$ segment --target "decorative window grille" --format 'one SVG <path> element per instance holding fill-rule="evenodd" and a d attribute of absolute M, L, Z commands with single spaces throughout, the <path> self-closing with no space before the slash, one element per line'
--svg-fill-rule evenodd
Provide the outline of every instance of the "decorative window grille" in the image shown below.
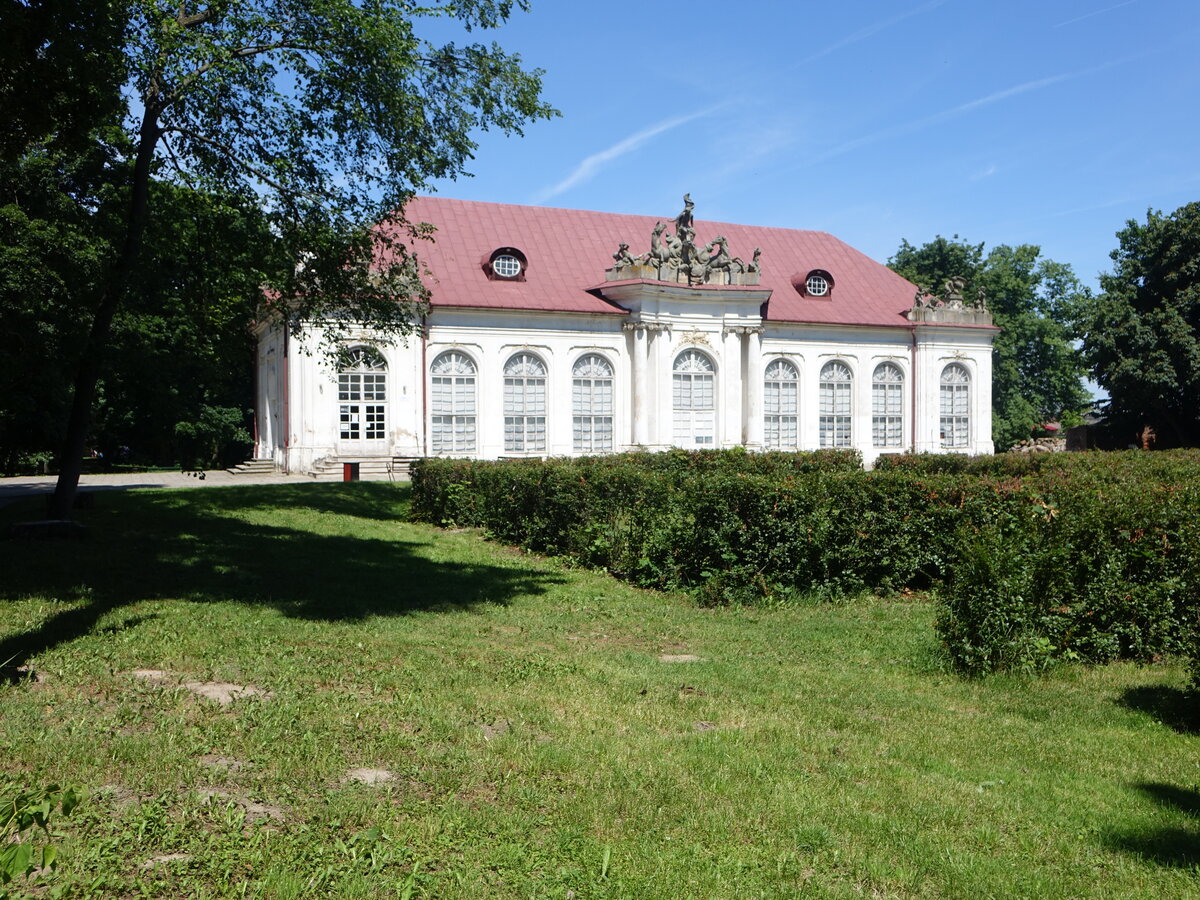
<path fill-rule="evenodd" d="M 941 446 L 948 449 L 965 448 L 969 445 L 970 421 L 969 411 L 970 405 L 970 375 L 964 366 L 953 362 L 943 369 L 940 381 L 940 422 Z"/>
<path fill-rule="evenodd" d="M 848 366 L 839 361 L 831 361 L 821 369 L 819 384 L 819 445 L 823 448 L 851 447 L 852 435 L 852 396 L 853 378 Z"/>
<path fill-rule="evenodd" d="M 431 366 L 431 450 L 433 454 L 454 454 L 473 453 L 476 449 L 476 365 L 468 356 L 458 351 L 447 351 L 435 358 Z"/>
<path fill-rule="evenodd" d="M 339 435 L 341 440 L 383 440 L 386 436 L 386 363 L 378 351 L 371 347 L 360 346 L 348 348 L 341 353 L 338 373 Z"/>
<path fill-rule="evenodd" d="M 504 417 L 505 425 L 504 446 L 506 452 L 544 452 L 546 448 L 546 368 L 539 358 L 530 353 L 518 353 L 509 359 L 504 369 Z"/>
<path fill-rule="evenodd" d="M 873 445 L 877 447 L 896 448 L 903 446 L 903 397 L 904 377 L 899 367 L 892 363 L 881 363 L 874 371 L 872 385 L 872 435 Z"/>
<path fill-rule="evenodd" d="M 613 451 L 613 368 L 607 360 L 595 353 L 577 359 L 572 371 L 573 448 L 575 452 L 592 453 L 604 453 Z"/>
<path fill-rule="evenodd" d="M 713 362 L 704 354 L 695 350 L 685 350 L 676 358 L 673 369 L 673 438 L 676 445 L 687 448 L 698 447 L 710 447 L 715 446 L 716 418 L 714 373 Z"/>
<path fill-rule="evenodd" d="M 764 443 L 769 449 L 796 449 L 798 445 L 798 423 L 799 385 L 797 368 L 786 360 L 778 359 L 769 364 L 765 372 L 763 406 Z"/>

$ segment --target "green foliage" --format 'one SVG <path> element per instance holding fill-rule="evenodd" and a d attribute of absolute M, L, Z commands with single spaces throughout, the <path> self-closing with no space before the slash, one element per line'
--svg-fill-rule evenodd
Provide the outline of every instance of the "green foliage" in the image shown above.
<path fill-rule="evenodd" d="M 461 175 L 471 158 L 477 130 L 492 128 L 519 134 L 527 121 L 556 114 L 540 99 L 541 71 L 524 71 L 519 57 L 493 44 L 431 43 L 431 20 L 446 20 L 466 31 L 499 27 L 514 8 L 510 0 L 472 0 L 427 4 L 388 0 L 366 4 L 343 0 L 265 0 L 187 10 L 144 0 L 130 0 L 125 60 L 145 114 L 134 141 L 161 163 L 159 176 L 261 202 L 287 258 L 304 264 L 290 267 L 272 285 L 275 301 L 264 305 L 259 315 L 295 326 L 319 324 L 332 342 L 355 323 L 367 323 L 392 336 L 406 335 L 417 324 L 425 292 L 412 246 L 425 236 L 425 228 L 404 222 L 402 210 L 407 197 L 433 180 Z"/>
<path fill-rule="evenodd" d="M 104 228 L 96 221 L 95 205 L 104 192 L 102 182 L 111 158 L 104 148 L 83 154 L 56 150 L 25 156 L 14 162 L 0 160 L 0 472 L 13 472 L 20 457 L 60 445 L 70 396 L 70 372 L 64 361 L 75 359 L 82 350 L 91 289 L 102 276 L 110 248 Z"/>
<path fill-rule="evenodd" d="M 1119 247 L 1110 254 L 1115 264 L 1113 272 L 1101 276 L 1102 294 L 1091 302 L 1080 304 L 1076 312 L 1078 327 L 1083 336 L 1083 352 L 1096 380 L 1109 393 L 1108 418 L 1121 446 L 1135 441 L 1146 424 L 1156 431 L 1159 447 L 1200 445 L 1200 412 L 1195 401 L 1200 394 L 1200 201 L 1181 207 L 1169 215 L 1148 210 L 1145 224 L 1132 220 L 1117 235 Z"/>
<path fill-rule="evenodd" d="M 1187 651 L 1193 642 L 1200 591 L 1200 534 L 1195 521 L 1200 502 L 1200 459 L 1196 454 L 1161 454 L 1130 453 L 1090 455 L 1023 477 L 988 479 L 996 493 L 996 504 L 987 517 L 964 524 L 960 536 L 962 553 L 941 591 L 945 606 L 937 628 L 960 670 L 975 674 L 1004 669 L 1037 670 L 1058 659 L 1105 663 L 1120 658 L 1146 660 Z"/>
<path fill-rule="evenodd" d="M 413 513 L 424 520 L 483 528 L 494 538 L 532 550 L 565 556 L 644 587 L 689 591 L 704 605 L 783 603 L 807 597 L 846 598 L 861 594 L 937 588 L 945 604 L 937 628 L 956 668 L 971 674 L 1007 669 L 1038 671 L 1058 660 L 1152 659 L 1189 650 L 1200 591 L 1200 454 L 1005 454 L 997 457 L 897 456 L 871 473 L 849 467 L 847 457 L 788 454 L 756 455 L 732 451 L 692 454 L 677 452 L 597 458 L 487 462 L 428 459 L 413 468 Z"/>
<path fill-rule="evenodd" d="M 0 781 L 0 900 L 8 900 L 12 891 L 8 886 L 18 879 L 28 879 L 39 871 L 53 871 L 58 865 L 58 847 L 50 841 L 55 836 L 51 829 L 52 820 L 57 812 L 68 818 L 82 798 L 74 788 L 63 788 L 53 784 L 39 789 L 21 789 L 13 784 Z M 35 832 L 40 832 L 43 840 L 40 846 L 35 841 Z"/>
<path fill-rule="evenodd" d="M 966 280 L 965 296 L 973 297 L 982 289 L 1000 332 L 994 339 L 992 395 L 993 411 L 993 440 L 998 450 L 1005 450 L 1027 437 L 1036 426 L 1052 420 L 1075 425 L 1089 398 L 1081 383 L 1084 363 L 1072 344 L 1068 325 L 1079 305 L 1087 302 L 1090 295 L 1068 266 L 1040 257 L 1040 247 L 998 245 L 985 255 L 984 244 L 970 244 L 955 236 L 949 240 L 941 236 L 918 248 L 905 241 L 888 263 L 894 271 L 931 291 L 937 291 L 948 278 L 959 276 Z"/>

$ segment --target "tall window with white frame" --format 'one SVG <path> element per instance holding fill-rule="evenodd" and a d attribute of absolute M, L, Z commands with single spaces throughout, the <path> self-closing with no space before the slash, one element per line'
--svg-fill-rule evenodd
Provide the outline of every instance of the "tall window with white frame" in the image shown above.
<path fill-rule="evenodd" d="M 834 360 L 827 363 L 822 368 L 819 379 L 819 445 L 823 448 L 850 447 L 852 440 L 852 399 L 853 377 L 849 368 L 844 362 Z"/>
<path fill-rule="evenodd" d="M 962 364 L 952 363 L 943 368 L 940 381 L 940 421 L 941 447 L 948 449 L 959 449 L 968 447 L 970 430 L 970 374 Z"/>
<path fill-rule="evenodd" d="M 673 442 L 678 446 L 686 448 L 715 446 L 716 419 L 714 366 L 711 359 L 698 350 L 686 350 L 679 354 L 674 363 L 672 376 L 673 422 Z"/>
<path fill-rule="evenodd" d="M 338 382 L 339 418 L 339 438 L 344 441 L 381 440 L 386 439 L 386 410 L 387 374 L 385 360 L 375 348 L 364 346 L 346 348 L 339 356 Z"/>
<path fill-rule="evenodd" d="M 877 366 L 873 374 L 872 387 L 872 439 L 874 447 L 889 448 L 899 448 L 903 446 L 903 395 L 904 377 L 899 367 L 893 363 L 885 362 Z"/>
<path fill-rule="evenodd" d="M 504 448 L 506 452 L 529 453 L 544 452 L 546 448 L 546 368 L 540 359 L 531 353 L 523 352 L 512 356 L 504 367 L 504 415 L 505 419 Z"/>
<path fill-rule="evenodd" d="M 798 448 L 798 422 L 799 388 L 798 371 L 792 363 L 784 359 L 776 359 L 766 367 L 764 382 L 763 409 L 763 434 L 765 447 L 789 450 Z"/>
<path fill-rule="evenodd" d="M 613 451 L 613 369 L 608 360 L 597 354 L 588 354 L 577 360 L 572 371 L 573 451 L 581 453 L 607 453 Z"/>
<path fill-rule="evenodd" d="M 431 452 L 435 455 L 448 455 L 474 453 L 476 449 L 476 367 L 474 361 L 464 353 L 452 350 L 442 353 L 434 359 L 431 368 Z"/>

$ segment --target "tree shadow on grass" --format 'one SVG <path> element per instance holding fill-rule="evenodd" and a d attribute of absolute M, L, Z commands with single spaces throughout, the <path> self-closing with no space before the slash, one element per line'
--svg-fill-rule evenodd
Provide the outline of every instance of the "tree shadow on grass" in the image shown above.
<path fill-rule="evenodd" d="M 1200 834 L 1195 823 L 1200 817 L 1200 792 L 1163 783 L 1145 782 L 1132 785 L 1135 789 L 1165 808 L 1176 811 L 1183 820 L 1181 825 L 1110 833 L 1104 840 L 1110 849 L 1138 856 L 1164 866 L 1191 868 L 1200 866 Z"/>
<path fill-rule="evenodd" d="M 1183 689 L 1164 685 L 1145 685 L 1126 689 L 1117 701 L 1121 706 L 1151 715 L 1158 721 L 1180 733 L 1191 734 L 1200 732 L 1200 712 L 1197 708 L 1196 696 Z"/>
<path fill-rule="evenodd" d="M 505 604 L 515 597 L 540 594 L 563 578 L 538 568 L 531 558 L 514 557 L 511 562 L 490 560 L 444 561 L 427 556 L 424 543 L 402 540 L 379 521 L 398 521 L 401 509 L 395 485 L 355 485 L 217 489 L 130 494 L 115 498 L 86 513 L 88 536 L 83 542 L 0 541 L 0 599 L 14 600 L 30 596 L 52 597 L 70 604 L 34 628 L 0 639 L 0 665 L 11 671 L 44 651 L 93 632 L 101 617 L 124 606 L 155 598 L 234 602 L 272 607 L 291 617 L 330 622 L 353 621 L 373 616 L 402 616 L 421 611 L 455 611 L 486 603 Z M 273 517 L 272 524 L 253 523 L 237 516 L 241 513 Z"/>

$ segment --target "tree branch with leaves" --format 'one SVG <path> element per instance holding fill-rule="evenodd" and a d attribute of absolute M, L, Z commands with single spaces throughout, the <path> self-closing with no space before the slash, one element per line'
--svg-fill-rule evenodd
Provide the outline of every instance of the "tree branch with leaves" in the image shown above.
<path fill-rule="evenodd" d="M 316 323 L 333 343 L 352 323 L 365 324 L 385 338 L 405 336 L 416 327 L 427 297 L 412 244 L 429 237 L 427 229 L 403 219 L 404 202 L 434 179 L 462 175 L 476 147 L 475 133 L 492 128 L 518 135 L 529 122 L 557 115 L 541 98 L 541 71 L 523 69 L 520 58 L 493 44 L 432 44 L 418 33 L 422 20 L 450 20 L 467 32 L 497 27 L 527 3 L 508 0 L 456 0 L 425 5 L 398 0 L 224 0 L 199 6 L 184 2 L 172 7 L 150 0 L 125 0 L 121 70 L 127 76 L 132 170 L 123 234 L 95 300 L 87 344 L 79 363 L 52 516 L 67 518 L 77 486 L 101 362 L 115 315 L 127 298 L 147 227 L 153 227 L 152 178 L 166 178 L 242 197 L 262 207 L 277 238 L 299 264 L 265 289 L 261 317 L 274 317 L 290 327 Z"/>

